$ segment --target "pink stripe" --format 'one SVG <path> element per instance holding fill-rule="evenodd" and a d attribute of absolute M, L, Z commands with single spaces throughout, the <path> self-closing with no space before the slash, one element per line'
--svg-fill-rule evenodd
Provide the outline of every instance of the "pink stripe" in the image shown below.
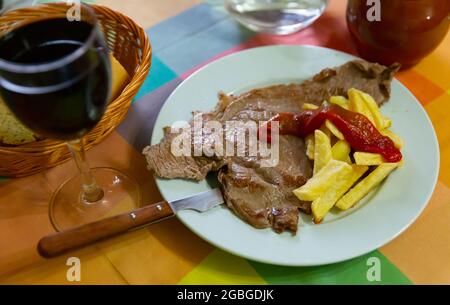
<path fill-rule="evenodd" d="M 348 31 L 335 31 L 335 29 L 340 29 L 345 26 L 342 21 L 330 15 L 325 14 L 312 26 L 294 34 L 286 36 L 281 36 L 266 34 L 257 34 L 245 42 L 230 49 L 211 58 L 207 61 L 182 74 L 180 78 L 185 79 L 193 73 L 207 64 L 227 55 L 243 50 L 260 46 L 275 45 L 313 45 L 326 47 L 338 50 L 352 54 L 357 54 L 356 50 L 351 41 L 352 40 Z"/>

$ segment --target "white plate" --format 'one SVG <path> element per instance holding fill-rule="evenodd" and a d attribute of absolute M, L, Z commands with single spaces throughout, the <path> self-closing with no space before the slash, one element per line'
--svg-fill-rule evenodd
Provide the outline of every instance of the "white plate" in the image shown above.
<path fill-rule="evenodd" d="M 429 201 L 437 180 L 439 165 L 439 152 L 437 139 L 431 123 L 423 108 L 413 96 L 399 81 L 394 80 L 392 84 L 392 96 L 389 102 L 382 107 L 382 112 L 393 120 L 393 130 L 405 140 L 406 145 L 402 151 L 405 159 L 405 166 L 392 173 L 380 187 L 347 213 L 333 213 L 327 216 L 323 224 L 314 226 L 308 216 L 302 216 L 298 233 L 294 237 L 290 233 L 276 234 L 270 229 L 259 230 L 254 228 L 241 220 L 225 207 L 219 207 L 202 214 L 192 211 L 183 211 L 178 214 L 179 219 L 195 233 L 212 244 L 231 253 L 253 260 L 273 264 L 295 266 L 307 266 L 333 263 L 357 257 L 378 248 L 392 240 L 414 222 Z M 158 143 L 163 136 L 162 128 L 178 120 L 190 121 L 192 110 L 210 111 L 217 104 L 217 92 L 240 92 L 253 88 L 275 83 L 298 82 L 312 76 L 324 68 L 338 66 L 356 58 L 350 55 L 330 49 L 308 46 L 272 46 L 252 49 L 230 55 L 214 62 L 201 69 L 186 80 L 174 91 L 163 107 L 156 122 L 152 138 L 152 144 Z M 206 181 L 197 183 L 178 179 L 172 180 L 157 179 L 157 184 L 164 198 L 169 201 L 202 192 L 210 188 Z"/>

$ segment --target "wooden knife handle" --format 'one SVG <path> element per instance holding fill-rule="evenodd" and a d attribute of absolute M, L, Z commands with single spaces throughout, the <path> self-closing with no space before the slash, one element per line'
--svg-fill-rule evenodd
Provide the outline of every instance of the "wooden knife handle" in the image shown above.
<path fill-rule="evenodd" d="M 166 201 L 152 205 L 143 207 L 134 211 L 125 213 L 87 224 L 71 229 L 46 236 L 39 241 L 37 249 L 40 255 L 46 258 L 53 258 L 69 251 L 89 245 L 100 240 L 115 236 L 128 231 L 139 227 L 157 222 L 175 215 L 170 206 Z"/>

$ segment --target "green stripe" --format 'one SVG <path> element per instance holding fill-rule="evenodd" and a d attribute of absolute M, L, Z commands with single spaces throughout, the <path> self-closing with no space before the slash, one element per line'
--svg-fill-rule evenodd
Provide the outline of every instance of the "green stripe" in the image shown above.
<path fill-rule="evenodd" d="M 393 264 L 383 255 L 379 251 L 375 251 L 363 256 L 343 262 L 329 265 L 314 267 L 286 267 L 270 265 L 254 262 L 249 262 L 261 276 L 270 284 L 413 284 L 410 280 Z M 380 270 L 380 281 L 369 281 L 366 274 L 372 275 L 373 268 L 370 258 L 379 262 Z"/>
<path fill-rule="evenodd" d="M 152 65 L 148 76 L 139 90 L 136 96 L 133 101 L 135 101 L 139 99 L 143 96 L 152 91 L 171 81 L 177 77 L 176 73 L 172 70 L 157 57 L 153 54 L 152 61 Z"/>

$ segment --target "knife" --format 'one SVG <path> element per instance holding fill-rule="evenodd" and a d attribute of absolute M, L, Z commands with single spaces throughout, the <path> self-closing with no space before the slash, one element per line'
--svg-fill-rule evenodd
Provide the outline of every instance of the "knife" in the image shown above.
<path fill-rule="evenodd" d="M 204 212 L 225 202 L 219 188 L 216 188 L 193 196 L 169 202 L 165 201 L 155 204 L 143 207 L 133 211 L 121 214 L 83 225 L 44 237 L 39 242 L 37 248 L 40 255 L 45 258 L 52 258 L 73 250 L 89 245 L 95 242 L 127 232 L 138 229 L 175 216 L 178 211 L 190 209 L 200 212 Z"/>

